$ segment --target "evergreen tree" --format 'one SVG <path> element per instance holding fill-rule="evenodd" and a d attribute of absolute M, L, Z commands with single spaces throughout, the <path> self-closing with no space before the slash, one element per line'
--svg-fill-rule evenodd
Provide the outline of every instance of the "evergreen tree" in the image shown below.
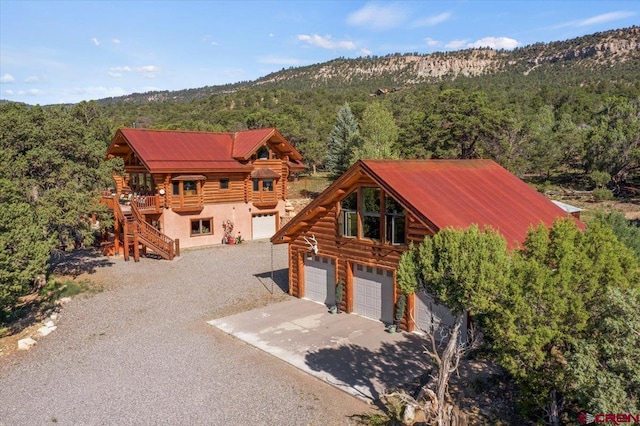
<path fill-rule="evenodd" d="M 351 164 L 352 153 L 354 149 L 360 146 L 361 140 L 357 122 L 348 103 L 345 103 L 338 113 L 337 119 L 333 129 L 329 137 L 326 168 L 335 175 L 339 175 L 345 172 Z"/>

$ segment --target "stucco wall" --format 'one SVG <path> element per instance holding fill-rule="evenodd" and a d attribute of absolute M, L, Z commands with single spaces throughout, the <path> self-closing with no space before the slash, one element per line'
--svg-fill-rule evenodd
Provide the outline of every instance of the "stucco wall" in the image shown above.
<path fill-rule="evenodd" d="M 176 213 L 169 208 L 164 211 L 161 218 L 161 231 L 173 239 L 180 239 L 180 248 L 185 248 L 221 244 L 224 233 L 222 223 L 230 218 L 234 223 L 234 235 L 240 232 L 244 240 L 250 240 L 252 233 L 252 214 L 263 212 L 267 213 L 277 211 L 282 218 L 284 214 L 284 201 L 280 200 L 274 209 L 258 209 L 250 203 L 209 204 L 204 206 L 202 211 L 194 214 Z M 191 220 L 213 218 L 213 235 L 204 235 L 190 236 Z"/>

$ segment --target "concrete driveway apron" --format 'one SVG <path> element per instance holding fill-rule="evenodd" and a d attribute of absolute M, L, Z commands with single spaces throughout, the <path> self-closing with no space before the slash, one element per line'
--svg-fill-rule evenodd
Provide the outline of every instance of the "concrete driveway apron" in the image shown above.
<path fill-rule="evenodd" d="M 421 335 L 413 333 L 399 333 L 391 334 L 386 331 L 383 323 L 348 313 L 330 314 L 325 306 L 307 300 L 292 298 L 289 300 L 227 317 L 211 320 L 209 324 L 306 372 L 362 400 L 373 403 L 384 392 L 412 381 L 425 372 L 426 360 L 423 347 L 427 342 Z"/>

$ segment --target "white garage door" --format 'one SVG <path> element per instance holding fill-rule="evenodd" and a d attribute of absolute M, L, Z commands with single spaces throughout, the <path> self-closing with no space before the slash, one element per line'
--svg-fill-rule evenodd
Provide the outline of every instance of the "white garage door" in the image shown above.
<path fill-rule="evenodd" d="M 445 305 L 437 303 L 431 295 L 424 291 L 419 291 L 415 293 L 415 315 L 416 325 L 423 331 L 429 332 L 434 331 L 437 340 L 441 340 L 443 336 L 447 334 L 447 330 L 440 326 L 451 327 L 455 324 L 455 319 L 449 310 Z M 464 322 L 460 332 L 461 339 L 465 338 L 467 333 L 466 322 Z"/>
<path fill-rule="evenodd" d="M 381 321 L 388 324 L 393 323 L 393 308 L 394 304 L 393 283 L 393 272 L 381 269 L 355 264 L 354 267 L 353 289 L 354 299 L 354 312 L 363 316 Z"/>
<path fill-rule="evenodd" d="M 305 286 L 305 291 L 304 298 L 330 306 L 335 305 L 335 260 L 316 256 L 307 256 L 305 259 L 305 268 L 304 272 Z"/>
<path fill-rule="evenodd" d="M 260 239 L 271 238 L 275 234 L 276 230 L 276 214 L 260 214 L 252 216 L 252 239 Z"/>

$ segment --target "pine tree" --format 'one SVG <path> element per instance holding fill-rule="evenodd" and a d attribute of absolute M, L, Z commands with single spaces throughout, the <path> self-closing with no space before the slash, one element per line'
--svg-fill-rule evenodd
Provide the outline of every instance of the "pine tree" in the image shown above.
<path fill-rule="evenodd" d="M 357 120 L 354 116 L 348 103 L 345 103 L 338 113 L 338 116 L 334 127 L 329 137 L 327 159 L 327 169 L 336 175 L 339 175 L 345 172 L 351 164 L 352 153 L 354 149 L 360 145 L 360 137 Z"/>

